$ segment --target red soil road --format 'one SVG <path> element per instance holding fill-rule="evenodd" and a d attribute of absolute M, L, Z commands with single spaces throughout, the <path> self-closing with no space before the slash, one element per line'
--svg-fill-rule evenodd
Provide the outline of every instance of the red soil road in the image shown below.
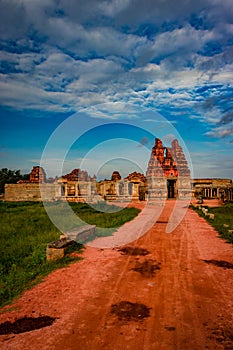
<path fill-rule="evenodd" d="M 122 255 L 117 249 L 100 249 L 87 247 L 83 255 L 84 259 L 69 266 L 51 273 L 43 282 L 26 292 L 16 301 L 3 309 L 0 315 L 0 324 L 6 320 L 13 321 L 21 317 L 45 315 L 58 318 L 53 325 L 26 333 L 4 335 L 0 336 L 0 349 L 5 350 L 25 350 L 30 349 L 37 350 L 127 350 L 172 350 L 233 349 L 233 270 L 221 268 L 203 261 L 212 259 L 228 261 L 233 264 L 232 246 L 219 238 L 215 230 L 192 210 L 188 210 L 181 224 L 170 234 L 165 233 L 166 224 L 174 202 L 168 200 L 159 220 L 146 234 L 131 245 L 149 250 L 150 254 L 143 256 Z M 144 304 L 150 308 L 150 316 L 142 320 L 123 321 L 111 314 L 111 305 L 122 301 Z M 154 276 L 143 276 L 138 272 L 131 269 L 138 263 L 150 260 L 160 264 L 161 270 L 156 270 Z"/>

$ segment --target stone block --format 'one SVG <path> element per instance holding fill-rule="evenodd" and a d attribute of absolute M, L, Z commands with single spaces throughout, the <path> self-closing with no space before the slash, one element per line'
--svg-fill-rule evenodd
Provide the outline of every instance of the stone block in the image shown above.
<path fill-rule="evenodd" d="M 65 253 L 65 249 L 63 248 L 51 248 L 47 246 L 46 251 L 46 260 L 49 261 L 55 261 L 59 259 L 62 259 L 64 257 Z"/>
<path fill-rule="evenodd" d="M 46 260 L 49 261 L 54 261 L 60 259 L 61 259 L 65 256 L 65 252 L 66 248 L 74 244 L 75 242 L 66 237 L 64 237 L 59 240 L 52 242 L 48 243 L 46 250 Z"/>
<path fill-rule="evenodd" d="M 210 219 L 214 219 L 214 214 L 213 213 L 209 213 L 209 217 Z"/>
<path fill-rule="evenodd" d="M 95 233 L 96 225 L 86 225 L 79 227 L 70 231 L 66 232 L 66 236 L 71 240 L 73 240 L 79 243 L 80 243 L 86 240 Z"/>
<path fill-rule="evenodd" d="M 223 227 L 228 228 L 229 226 L 229 224 L 223 224 Z"/>

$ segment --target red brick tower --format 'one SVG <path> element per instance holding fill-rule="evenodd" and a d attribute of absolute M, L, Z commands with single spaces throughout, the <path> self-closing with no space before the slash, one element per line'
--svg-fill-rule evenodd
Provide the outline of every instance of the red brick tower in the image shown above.
<path fill-rule="evenodd" d="M 149 199 L 183 198 L 186 198 L 190 193 L 191 188 L 190 173 L 186 159 L 182 149 L 177 140 L 173 140 L 171 148 L 164 147 L 160 139 L 156 138 L 154 147 L 152 149 L 151 156 L 149 161 L 146 175 L 148 183 L 148 191 Z"/>
<path fill-rule="evenodd" d="M 30 174 L 30 182 L 35 183 L 45 183 L 46 181 L 46 176 L 45 172 L 43 168 L 39 166 L 34 166 Z"/>

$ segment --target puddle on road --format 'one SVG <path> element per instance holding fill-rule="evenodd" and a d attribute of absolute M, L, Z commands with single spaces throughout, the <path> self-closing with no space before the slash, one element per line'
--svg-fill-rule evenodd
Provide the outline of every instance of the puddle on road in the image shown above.
<path fill-rule="evenodd" d="M 172 326 L 165 326 L 164 328 L 169 331 L 175 331 L 176 329 L 176 327 Z"/>
<path fill-rule="evenodd" d="M 124 247 L 118 250 L 119 251 L 126 255 L 127 255 L 138 256 L 136 255 L 144 256 L 149 254 L 151 253 L 147 250 L 139 247 L 133 247 L 128 246 Z"/>
<path fill-rule="evenodd" d="M 139 321 L 149 317 L 150 315 L 150 308 L 143 304 L 138 303 L 134 303 L 127 301 L 122 301 L 122 302 L 115 304 L 114 303 L 111 307 L 111 314 L 116 315 L 120 321 Z"/>
<path fill-rule="evenodd" d="M 133 270 L 140 273 L 142 276 L 147 277 L 152 277 L 155 275 L 155 271 L 161 269 L 160 264 L 161 263 L 158 263 L 153 260 L 147 260 L 143 262 L 136 262 L 136 264 L 134 268 L 131 269 Z"/>
<path fill-rule="evenodd" d="M 228 269 L 233 269 L 233 264 L 226 261 L 220 260 L 203 260 L 205 263 L 212 264 L 216 266 Z"/>
<path fill-rule="evenodd" d="M 51 326 L 56 319 L 52 317 L 48 316 L 41 316 L 36 318 L 32 317 L 24 317 L 19 319 L 12 323 L 8 321 L 4 322 L 5 323 L 0 324 L 0 335 L 4 335 L 14 333 L 12 334 L 17 334 L 27 332 L 45 327 L 50 326 Z"/>

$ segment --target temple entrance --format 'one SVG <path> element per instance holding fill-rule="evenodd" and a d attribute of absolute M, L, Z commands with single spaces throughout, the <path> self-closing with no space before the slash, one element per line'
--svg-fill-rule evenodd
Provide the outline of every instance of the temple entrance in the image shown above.
<path fill-rule="evenodd" d="M 167 180 L 167 192 L 168 196 L 167 198 L 169 199 L 174 198 L 176 197 L 176 193 L 175 188 L 176 180 Z"/>

